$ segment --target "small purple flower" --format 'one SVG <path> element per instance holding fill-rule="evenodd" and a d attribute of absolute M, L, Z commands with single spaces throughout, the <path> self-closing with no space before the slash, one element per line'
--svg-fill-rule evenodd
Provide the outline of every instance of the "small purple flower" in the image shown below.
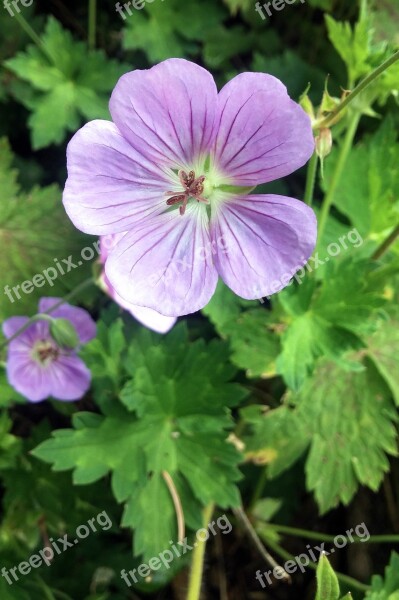
<path fill-rule="evenodd" d="M 100 277 L 100 284 L 103 290 L 120 306 L 129 312 L 136 319 L 146 327 L 158 333 L 163 334 L 167 333 L 175 324 L 177 319 L 173 317 L 168 317 L 161 314 L 154 310 L 147 308 L 134 305 L 124 300 L 115 290 L 111 284 L 104 269 Z M 110 235 L 101 237 L 100 242 L 100 263 L 105 264 L 111 249 L 122 239 L 125 233 Z"/>
<path fill-rule="evenodd" d="M 131 304 L 148 307 L 168 316 L 178 316 L 194 312 L 204 307 L 213 295 L 219 276 L 238 295 L 247 299 L 255 299 L 280 291 L 308 259 L 314 250 L 317 234 L 315 214 L 306 204 L 292 198 L 273 195 L 248 194 L 258 185 L 288 175 L 305 164 L 315 150 L 310 120 L 301 107 L 290 99 L 284 85 L 272 76 L 260 73 L 244 73 L 231 80 L 218 94 L 215 83 L 209 72 L 193 63 L 179 59 L 170 59 L 148 70 L 136 70 L 121 77 L 109 102 L 113 122 L 94 120 L 77 132 L 68 147 L 68 178 L 64 194 L 64 206 L 75 226 L 87 233 L 99 235 L 126 233 L 109 255 L 105 267 L 111 285 L 121 297 Z"/>
<path fill-rule="evenodd" d="M 80 399 L 88 389 L 91 381 L 91 373 L 77 354 L 77 348 L 72 349 L 63 347 L 56 343 L 50 333 L 50 322 L 42 320 L 30 324 L 29 328 L 8 344 L 7 372 L 8 381 L 18 392 L 32 402 L 39 402 L 51 396 L 60 400 L 71 401 Z M 87 343 L 96 336 L 96 324 L 85 310 L 64 303 L 58 308 L 51 312 L 51 317 L 66 319 L 74 326 L 79 339 L 79 344 Z M 27 323 L 29 317 L 13 317 L 3 322 L 3 334 L 10 339 L 22 327 Z M 39 313 L 44 313 L 61 300 L 57 298 L 42 298 L 39 303 Z"/>

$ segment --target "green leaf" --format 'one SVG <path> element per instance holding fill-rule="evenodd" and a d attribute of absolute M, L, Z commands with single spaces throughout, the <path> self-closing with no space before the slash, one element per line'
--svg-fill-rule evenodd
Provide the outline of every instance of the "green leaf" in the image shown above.
<path fill-rule="evenodd" d="M 392 552 L 389 566 L 386 567 L 385 572 L 385 579 L 378 575 L 373 576 L 371 583 L 371 590 L 366 593 L 366 600 L 399 600 L 399 554 Z"/>
<path fill-rule="evenodd" d="M 103 417 L 98 415 L 84 414 L 74 418 L 74 429 L 55 431 L 51 439 L 38 446 L 32 454 L 52 464 L 55 470 L 74 469 L 74 482 L 78 484 L 92 483 L 111 471 L 114 494 L 119 502 L 126 502 L 122 525 L 132 527 L 136 530 L 134 542 L 135 553 L 150 557 L 169 547 L 169 541 L 176 538 L 176 519 L 172 499 L 163 475 L 165 470 L 172 479 L 180 495 L 188 526 L 193 526 L 192 506 L 201 506 L 213 502 L 224 508 L 238 505 L 241 499 L 235 483 L 240 477 L 237 466 L 241 456 L 232 444 L 227 441 L 228 432 L 233 425 L 229 409 L 239 403 L 247 393 L 237 385 L 229 382 L 236 371 L 228 362 L 228 353 L 224 344 L 215 340 L 207 345 L 201 340 L 189 345 L 185 325 L 181 324 L 165 337 L 157 336 L 142 328 L 130 346 L 125 366 L 133 377 L 124 387 L 120 398 L 127 409 L 116 416 Z"/>
<path fill-rule="evenodd" d="M 1 319 L 17 314 L 34 314 L 37 310 L 38 299 L 46 295 L 61 296 L 81 282 L 90 272 L 90 261 L 79 261 L 81 251 L 92 243 L 92 239 L 85 236 L 77 231 L 65 216 L 58 187 L 54 185 L 44 188 L 35 187 L 28 193 L 21 193 L 17 178 L 17 172 L 11 168 L 13 158 L 7 140 L 3 139 L 0 142 L 0 187 L 2 191 L 0 202 L 0 245 L 7 248 L 7 252 L 2 252 L 0 260 L 0 287 L 3 291 L 0 297 L 0 315 Z M 67 260 L 70 255 L 76 268 L 70 269 L 62 261 Z M 64 275 L 57 268 L 58 263 L 63 267 Z M 48 278 L 43 274 L 48 270 Z"/>
<path fill-rule="evenodd" d="M 334 203 L 341 213 L 347 216 L 363 237 L 383 233 L 399 220 L 399 150 L 397 130 L 391 117 L 387 117 L 376 132 L 372 135 L 365 138 L 351 150 L 334 197 Z M 338 158 L 338 151 L 333 151 L 326 164 L 323 188 L 328 189 Z M 383 147 L 385 152 L 380 152 Z"/>
<path fill-rule="evenodd" d="M 323 553 L 320 558 L 317 568 L 316 576 L 317 578 L 317 591 L 315 600 L 338 600 L 340 591 L 338 580 L 325 554 Z"/>
<path fill-rule="evenodd" d="M 338 505 L 340 501 L 346 504 L 350 502 L 359 484 L 367 486 L 374 491 L 378 490 L 384 475 L 389 469 L 389 462 L 386 454 L 397 455 L 395 422 L 399 419 L 391 401 L 389 393 L 380 377 L 370 365 L 367 370 L 359 372 L 345 372 L 333 363 L 323 360 L 319 365 L 312 379 L 306 382 L 299 395 L 294 399 L 297 405 L 298 414 L 307 424 L 312 437 L 311 447 L 306 466 L 307 485 L 309 490 L 314 491 L 319 506 L 322 513 Z"/>
<path fill-rule="evenodd" d="M 367 348 L 368 356 L 372 359 L 380 374 L 384 378 L 391 390 L 394 399 L 397 406 L 399 406 L 399 320 L 394 319 L 380 322 L 378 329 L 368 340 Z"/>
<path fill-rule="evenodd" d="M 263 308 L 251 308 L 244 312 L 243 307 L 254 307 L 254 302 L 244 301 L 233 294 L 229 288 L 219 281 L 217 289 L 211 301 L 203 310 L 215 326 L 222 338 L 228 338 L 232 354 L 231 359 L 237 367 L 247 370 L 247 377 L 270 377 L 276 374 L 275 360 L 280 351 L 279 339 L 271 329 L 271 313 Z"/>
<path fill-rule="evenodd" d="M 325 272 L 320 288 L 315 287 L 315 279 L 305 279 L 299 287 L 290 286 L 276 297 L 289 316 L 285 318 L 282 336 L 282 351 L 277 360 L 277 369 L 291 389 L 298 391 L 311 373 L 318 357 L 325 356 L 333 359 L 347 369 L 362 369 L 358 362 L 349 359 L 343 355 L 349 350 L 359 349 L 365 345 L 360 336 L 369 333 L 373 327 L 373 322 L 369 319 L 384 302 L 382 285 L 374 285 L 369 281 L 370 267 L 367 261 L 354 260 L 352 256 L 348 256 L 343 259 L 325 264 Z"/>
<path fill-rule="evenodd" d="M 205 0 L 200 4 L 194 0 L 186 0 L 184 10 L 182 10 L 181 0 L 168 0 L 167 2 L 157 1 L 140 11 L 134 10 L 134 14 L 126 19 L 126 26 L 124 30 L 123 45 L 126 50 L 143 50 L 151 62 L 163 61 L 171 56 L 183 57 L 198 50 L 198 43 L 204 39 L 204 26 L 209 30 L 216 26 L 225 18 L 226 14 L 221 5 L 210 0 Z M 206 26 L 204 22 L 204 14 L 206 14 Z"/>
<path fill-rule="evenodd" d="M 245 430 L 242 438 L 245 445 L 245 458 L 257 464 L 268 465 L 268 477 L 273 479 L 289 468 L 297 461 L 307 448 L 310 442 L 310 436 L 306 424 L 298 413 L 284 405 L 276 409 L 265 411 L 263 406 L 252 406 L 245 408 L 241 411 L 241 416 L 245 425 Z"/>
<path fill-rule="evenodd" d="M 113 60 L 108 59 L 102 51 L 88 52 L 86 44 L 74 40 L 72 34 L 67 30 L 53 17 L 49 17 L 42 39 L 47 55 L 35 46 L 29 46 L 25 52 L 21 52 L 5 62 L 6 66 L 22 80 L 29 82 L 35 93 L 29 97 L 24 95 L 19 98 L 24 105 L 32 111 L 29 122 L 32 132 L 32 142 L 35 149 L 42 148 L 52 143 L 61 143 L 68 131 L 73 131 L 79 126 L 82 117 L 89 119 L 101 118 L 105 119 L 109 118 L 108 104 L 110 92 L 119 78 L 129 68 Z"/>
<path fill-rule="evenodd" d="M 371 52 L 372 36 L 369 20 L 364 9 L 359 20 L 352 29 L 349 22 L 339 22 L 329 15 L 325 16 L 329 37 L 334 47 L 341 57 L 347 67 L 349 76 L 349 81 L 353 83 L 369 72 L 370 68 L 368 61 Z"/>

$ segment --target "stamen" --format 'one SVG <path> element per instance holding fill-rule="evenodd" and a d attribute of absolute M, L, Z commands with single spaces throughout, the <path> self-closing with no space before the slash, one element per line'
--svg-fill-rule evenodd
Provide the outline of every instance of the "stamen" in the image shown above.
<path fill-rule="evenodd" d="M 178 175 L 181 183 L 184 189 L 182 193 L 178 193 L 170 191 L 165 193 L 166 196 L 172 196 L 165 202 L 169 206 L 181 203 L 182 204 L 179 208 L 180 216 L 184 215 L 189 198 L 191 197 L 197 200 L 197 202 L 201 202 L 208 203 L 208 200 L 202 197 L 201 195 L 204 191 L 204 186 L 205 176 L 195 177 L 195 173 L 192 169 L 188 174 L 183 170 L 179 170 Z"/>

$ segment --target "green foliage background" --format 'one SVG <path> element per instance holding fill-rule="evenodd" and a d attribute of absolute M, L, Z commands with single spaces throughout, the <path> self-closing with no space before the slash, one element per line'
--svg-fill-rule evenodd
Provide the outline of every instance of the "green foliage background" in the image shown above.
<path fill-rule="evenodd" d="M 243 504 L 266 545 L 276 552 L 285 543 L 277 526 L 295 524 L 329 533 L 344 533 L 357 514 L 365 519 L 373 535 L 399 533 L 398 422 L 399 392 L 399 244 L 383 245 L 399 224 L 399 66 L 398 62 L 361 94 L 333 128 L 333 148 L 316 180 L 314 208 L 323 221 L 323 203 L 331 203 L 317 249 L 317 261 L 282 293 L 258 302 L 242 301 L 220 282 L 213 300 L 201 313 L 182 320 L 166 337 L 150 333 L 94 288 L 77 298 L 98 321 L 98 336 L 82 353 L 94 376 L 89 396 L 73 405 L 52 401 L 31 406 L 7 384 L 3 361 L 0 365 L 0 480 L 1 484 L 0 567 L 11 568 L 44 546 L 45 536 L 61 537 L 105 509 L 112 519 L 112 529 L 92 536 L 54 562 L 10 586 L 0 577 L 0 600 L 72 599 L 77 600 L 116 600 L 146 597 L 178 599 L 186 584 L 187 556 L 130 589 L 119 578 L 120 569 L 131 569 L 169 547 L 177 537 L 175 508 L 164 478 L 165 471 L 172 477 L 181 501 L 189 540 L 202 524 L 203 507 L 215 504 L 215 515 L 228 512 L 237 527 L 223 542 L 231 598 L 249 598 L 251 591 L 262 592 L 254 579 L 255 570 L 266 565 L 252 552 L 230 510 Z M 305 91 L 316 110 L 321 104 L 325 87 L 334 99 L 353 87 L 399 47 L 399 1 L 349 3 L 344 0 L 316 0 L 290 5 L 262 21 L 252 0 L 156 0 L 123 20 L 111 2 L 97 4 L 97 16 L 82 2 L 44 4 L 39 0 L 12 16 L 0 6 L 0 319 L 35 313 L 40 296 L 65 295 L 96 270 L 95 259 L 12 304 L 2 290 L 6 286 L 14 287 L 69 255 L 75 257 L 95 240 L 76 231 L 67 219 L 60 200 L 65 177 L 65 150 L 72 133 L 90 119 L 109 118 L 108 99 L 117 79 L 126 71 L 150 66 L 171 56 L 188 58 L 210 69 L 220 86 L 242 70 L 268 72 L 282 79 L 297 102 Z M 365 592 L 345 581 L 338 585 L 329 565 L 319 566 L 317 599 L 334 600 L 347 593 L 372 600 L 399 599 L 399 559 L 389 546 L 369 554 L 365 570 L 342 560 L 334 566 L 362 580 Z M 304 198 L 305 170 L 265 187 L 264 191 Z M 313 574 L 299 577 L 292 591 L 264 592 L 266 598 L 311 597 Z M 233 574 L 245 561 L 252 566 L 239 586 Z M 208 580 L 203 591 L 205 599 L 219 598 L 217 587 Z M 363 510 L 364 498 L 376 506 L 375 514 Z M 308 541 L 303 541 L 291 550 L 301 552 Z M 270 500 L 278 507 L 270 512 Z"/>

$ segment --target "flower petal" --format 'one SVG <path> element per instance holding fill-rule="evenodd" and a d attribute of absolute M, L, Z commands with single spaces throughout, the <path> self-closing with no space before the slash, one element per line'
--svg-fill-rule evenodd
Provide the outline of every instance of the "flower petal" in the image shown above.
<path fill-rule="evenodd" d="M 190 202 L 183 217 L 176 209 L 158 217 L 151 223 L 142 223 L 126 235 L 111 252 L 105 266 L 106 274 L 116 292 L 129 303 L 150 308 L 166 316 L 179 316 L 195 312 L 207 304 L 214 292 L 217 281 L 217 275 L 210 252 L 209 223 L 205 205 Z"/>
<path fill-rule="evenodd" d="M 198 157 L 208 152 L 214 139 L 214 125 L 217 107 L 217 91 L 215 83 L 210 73 L 198 65 L 182 59 L 169 59 L 147 70 L 136 70 L 122 76 L 113 92 L 110 103 L 110 109 L 113 120 L 124 136 L 138 152 L 143 153 L 148 158 L 162 165 L 184 168 L 194 163 Z"/>
<path fill-rule="evenodd" d="M 29 318 L 22 316 L 21 317 L 15 316 L 17 317 L 12 317 L 3 322 L 2 326 L 2 330 L 5 337 L 9 338 L 16 334 L 19 329 L 20 329 L 28 322 Z"/>
<path fill-rule="evenodd" d="M 172 329 L 177 320 L 175 317 L 164 316 L 156 311 L 148 308 L 130 305 L 124 307 L 132 314 L 132 316 L 136 319 L 144 326 L 160 334 L 165 334 Z"/>
<path fill-rule="evenodd" d="M 313 210 L 302 202 L 291 198 L 273 195 L 251 195 L 244 197 L 236 197 L 219 205 L 211 220 L 211 240 L 223 239 L 224 250 L 219 249 L 215 261 L 217 269 L 224 282 L 238 295 L 246 299 L 256 299 L 273 294 L 286 287 L 294 274 L 307 262 L 315 247 L 317 235 L 317 223 Z"/>
<path fill-rule="evenodd" d="M 51 391 L 51 396 L 59 400 L 72 401 L 82 398 L 90 386 L 91 378 L 91 372 L 77 355 L 72 354 L 70 355 L 61 355 L 55 362 L 51 364 L 47 370 L 47 374 Z"/>
<path fill-rule="evenodd" d="M 243 73 L 231 80 L 219 93 L 219 128 L 213 152 L 217 170 L 229 177 L 232 184 L 245 186 L 265 183 L 286 176 L 304 165 L 314 152 L 314 142 L 310 119 L 301 107 L 290 99 L 284 85 L 275 77 L 260 73 Z"/>
<path fill-rule="evenodd" d="M 73 306 L 67 303 L 64 303 L 58 308 L 51 312 L 51 316 L 55 318 L 64 318 L 71 322 L 75 328 L 81 343 L 86 343 L 93 339 L 96 335 L 96 324 L 87 311 L 81 308 Z M 39 313 L 45 313 L 50 310 L 51 307 L 60 302 L 61 298 L 43 297 L 39 303 Z"/>
<path fill-rule="evenodd" d="M 163 171 L 136 152 L 112 122 L 96 120 L 89 123 L 77 132 L 68 145 L 68 177 L 63 196 L 63 201 L 67 214 L 78 229 L 87 233 L 100 235 L 125 231 L 137 221 L 150 215 L 162 212 L 165 208 L 165 193 L 171 185 L 171 180 Z"/>
<path fill-rule="evenodd" d="M 48 375 L 48 370 L 44 368 L 30 358 L 29 352 L 10 352 L 7 363 L 7 376 L 9 384 L 19 393 L 32 402 L 39 402 L 44 400 L 51 395 L 51 387 Z"/>

